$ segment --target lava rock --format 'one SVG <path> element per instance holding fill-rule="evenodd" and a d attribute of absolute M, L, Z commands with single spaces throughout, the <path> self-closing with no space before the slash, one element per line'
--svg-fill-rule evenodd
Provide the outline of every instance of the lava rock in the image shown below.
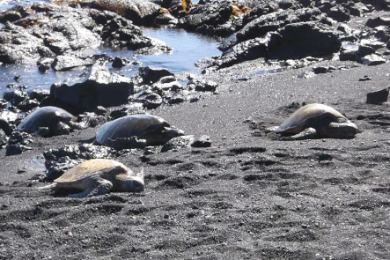
<path fill-rule="evenodd" d="M 130 63 L 130 60 L 129 60 L 125 58 L 115 57 L 114 62 L 113 60 L 112 67 L 115 68 L 121 68 L 121 67 L 125 66 Z"/>
<path fill-rule="evenodd" d="M 107 107 L 112 106 L 117 106 L 126 103 L 129 96 L 133 93 L 134 85 L 129 78 L 113 73 L 111 73 L 105 65 L 97 62 L 92 68 L 86 81 L 69 86 L 66 84 L 52 84 L 50 91 L 50 98 L 54 103 L 58 103 L 58 106 L 63 107 L 69 111 L 78 113 L 86 111 L 94 111 L 99 106 L 103 106 Z"/>
<path fill-rule="evenodd" d="M 372 66 L 379 65 L 385 63 L 386 63 L 386 59 L 385 59 L 380 56 L 376 54 L 370 54 L 372 55 L 367 55 L 361 58 L 361 63 L 365 65 Z"/>
<path fill-rule="evenodd" d="M 94 60 L 90 58 L 86 58 L 84 59 L 72 56 L 66 55 L 58 55 L 54 60 L 51 66 L 55 71 L 65 71 L 84 66 L 90 66 L 94 64 Z"/>
<path fill-rule="evenodd" d="M 387 102 L 389 94 L 389 88 L 386 88 L 381 90 L 368 93 L 367 92 L 367 96 L 366 103 L 373 104 L 380 104 L 386 102 Z"/>
<path fill-rule="evenodd" d="M 168 76 L 173 76 L 175 75 L 166 69 L 160 68 L 152 68 L 148 66 L 145 67 L 140 67 L 139 70 L 139 74 L 142 78 L 145 83 L 153 83 L 157 82 L 160 78 Z"/>

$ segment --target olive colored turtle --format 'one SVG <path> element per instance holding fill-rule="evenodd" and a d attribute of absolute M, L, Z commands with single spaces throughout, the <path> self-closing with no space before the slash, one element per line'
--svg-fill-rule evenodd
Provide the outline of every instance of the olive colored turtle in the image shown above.
<path fill-rule="evenodd" d="M 334 138 L 346 138 L 344 139 L 353 138 L 359 131 L 357 126 L 340 113 L 333 108 L 326 105 L 314 103 L 303 106 L 293 113 L 282 125 L 269 128 L 265 131 L 278 133 L 282 135 L 286 135 L 290 136 L 284 139 L 289 140 L 296 140 L 314 138 L 321 138 L 325 137 Z"/>
<path fill-rule="evenodd" d="M 77 198 L 82 198 L 107 194 L 111 191 L 116 192 L 139 192 L 144 190 L 144 186 L 143 169 L 139 174 L 134 174 L 133 171 L 118 161 L 106 159 L 91 159 L 80 164 L 70 169 L 58 178 L 54 180 L 54 183 L 37 189 L 50 189 L 56 191 L 62 190 L 67 191 L 79 191 L 79 193 L 71 194 L 68 197 Z"/>
<path fill-rule="evenodd" d="M 99 127 L 96 134 L 96 143 L 117 149 L 132 148 L 142 148 L 149 145 L 158 145 L 163 144 L 175 137 L 184 135 L 184 131 L 171 126 L 162 118 L 157 116 L 144 114 L 142 115 L 135 115 L 125 116 L 106 123 Z"/>
<path fill-rule="evenodd" d="M 48 127 L 51 135 L 55 135 L 68 134 L 70 130 L 73 126 L 72 124 L 77 118 L 68 112 L 63 109 L 57 107 L 51 106 L 43 107 L 36 110 L 30 114 L 18 125 L 17 130 L 25 132 L 32 133 L 38 130 L 42 127 Z"/>

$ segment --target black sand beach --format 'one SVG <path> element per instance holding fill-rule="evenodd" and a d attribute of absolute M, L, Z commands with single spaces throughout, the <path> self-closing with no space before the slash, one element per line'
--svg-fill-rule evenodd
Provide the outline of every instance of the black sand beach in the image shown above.
<path fill-rule="evenodd" d="M 270 259 L 351 259 L 390 259 L 390 227 L 389 223 L 390 203 L 389 145 L 390 105 L 386 103 L 379 105 L 366 104 L 366 93 L 389 87 L 390 70 L 388 63 L 376 66 L 366 66 L 352 62 L 328 61 L 314 64 L 307 67 L 259 76 L 259 60 L 252 60 L 201 76 L 219 84 L 216 94 L 206 94 L 197 102 L 169 106 L 165 105 L 147 112 L 160 116 L 189 134 L 210 136 L 213 145 L 208 148 L 196 148 L 160 153 L 158 146 L 153 154 L 144 155 L 143 150 L 134 150 L 115 158 L 137 172 L 143 166 L 145 171 L 145 191 L 141 193 L 116 193 L 83 199 L 72 199 L 35 188 L 45 185 L 34 178 L 44 172 L 42 153 L 50 149 L 78 143 L 94 136 L 96 128 L 76 130 L 69 135 L 46 138 L 34 136 L 33 149 L 14 156 L 6 156 L 2 152 L 0 159 L 0 259 Z M 282 141 L 274 134 L 266 134 L 263 128 L 280 124 L 303 103 L 322 103 L 334 107 L 357 125 L 362 132 L 353 139 L 316 139 L 297 141 Z M 300 78 L 299 75 L 321 65 L 344 68 L 310 78 Z M 358 81 L 366 76 L 372 80 Z"/>

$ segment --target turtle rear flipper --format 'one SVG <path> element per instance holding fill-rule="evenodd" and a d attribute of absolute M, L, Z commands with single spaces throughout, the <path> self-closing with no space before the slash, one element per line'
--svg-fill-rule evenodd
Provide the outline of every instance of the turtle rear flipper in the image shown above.
<path fill-rule="evenodd" d="M 121 138 L 114 139 L 108 138 L 107 138 L 103 144 L 104 145 L 111 147 L 117 150 L 126 149 L 140 148 L 144 148 L 147 144 L 147 143 L 145 139 L 139 139 L 135 136 L 131 136 L 133 137 Z"/>
<path fill-rule="evenodd" d="M 96 196 L 108 194 L 111 190 L 113 185 L 110 181 L 101 178 L 97 179 L 89 180 L 87 185 L 85 186 L 89 187 L 84 191 L 79 193 L 72 194 L 68 194 L 70 198 L 83 198 L 92 196 Z"/>
<path fill-rule="evenodd" d="M 292 136 L 280 138 L 283 140 L 301 140 L 314 138 L 318 137 L 318 133 L 317 133 L 316 129 L 310 127 L 305 129 L 304 130 L 297 134 Z"/>

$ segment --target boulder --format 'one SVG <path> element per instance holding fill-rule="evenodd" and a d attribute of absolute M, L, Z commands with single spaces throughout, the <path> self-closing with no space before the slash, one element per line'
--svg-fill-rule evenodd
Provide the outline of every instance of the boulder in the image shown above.
<path fill-rule="evenodd" d="M 58 103 L 58 105 L 72 111 L 82 112 L 87 111 L 94 111 L 99 106 L 118 106 L 127 103 L 128 96 L 133 93 L 134 85 L 129 78 L 110 72 L 104 63 L 97 62 L 91 69 L 88 77 L 86 81 L 69 86 L 66 84 L 52 84 L 50 91 L 50 98 L 52 102 Z"/>
<path fill-rule="evenodd" d="M 154 68 L 147 66 L 145 67 L 140 67 L 139 70 L 139 74 L 142 78 L 143 80 L 146 84 L 153 83 L 157 82 L 160 78 L 168 76 L 173 76 L 175 75 L 166 69 L 160 68 Z"/>
<path fill-rule="evenodd" d="M 54 60 L 51 66 L 53 70 L 60 71 L 64 71 L 73 69 L 79 67 L 86 66 L 90 66 L 94 64 L 94 60 L 90 58 L 80 58 L 72 56 L 66 55 L 58 55 Z"/>
<path fill-rule="evenodd" d="M 380 104 L 386 102 L 387 102 L 389 94 L 389 88 L 386 88 L 381 90 L 368 93 L 367 92 L 367 96 L 366 103 L 373 104 Z"/>

